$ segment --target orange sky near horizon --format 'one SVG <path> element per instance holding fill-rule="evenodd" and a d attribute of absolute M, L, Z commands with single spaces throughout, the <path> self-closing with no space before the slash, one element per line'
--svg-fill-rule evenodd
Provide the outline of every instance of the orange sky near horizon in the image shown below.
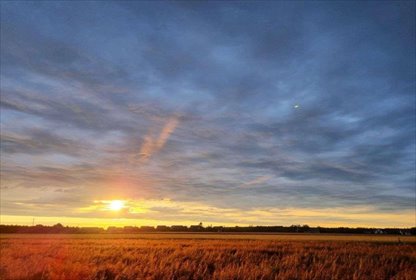
<path fill-rule="evenodd" d="M 241 226 L 307 224 L 311 226 L 378 227 L 416 227 L 416 102 L 415 1 L 1 1 L 0 75 L 0 223 L 31 225 L 34 217 L 36 223 L 82 226 L 169 225 L 189 225 L 193 224 Z"/>

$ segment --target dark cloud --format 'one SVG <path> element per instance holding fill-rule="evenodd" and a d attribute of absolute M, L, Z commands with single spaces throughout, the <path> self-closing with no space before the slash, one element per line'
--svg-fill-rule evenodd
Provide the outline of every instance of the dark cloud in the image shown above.
<path fill-rule="evenodd" d="M 80 156 L 88 149 L 84 144 L 84 146 L 80 143 L 70 139 L 66 139 L 53 134 L 51 132 L 44 130 L 30 129 L 23 134 L 25 135 L 1 134 L 1 151 L 9 154 L 19 153 L 26 154 L 41 154 L 50 152 L 75 156 Z"/>
<path fill-rule="evenodd" d="M 240 2 L 231 4 L 219 2 L 121 2 L 117 3 L 69 2 L 54 3 L 16 2 L 2 3 L 1 49 L 2 177 L 10 194 L 28 188 L 50 190 L 61 198 L 51 195 L 50 202 L 68 197 L 74 193 L 57 191 L 76 189 L 92 202 L 98 196 L 129 196 L 133 198 L 170 198 L 177 201 L 196 202 L 225 209 L 229 207 L 246 211 L 261 207 L 363 207 L 369 205 L 381 212 L 414 210 L 415 152 L 415 4 L 411 2 L 321 2 Z M 176 208 L 172 212 L 182 219 L 188 219 L 192 214 Z M 155 207 L 153 217 L 161 217 L 165 206 Z M 17 213 L 14 205 L 1 206 L 9 213 Z M 230 217 L 226 221 L 239 221 L 241 217 Z"/>

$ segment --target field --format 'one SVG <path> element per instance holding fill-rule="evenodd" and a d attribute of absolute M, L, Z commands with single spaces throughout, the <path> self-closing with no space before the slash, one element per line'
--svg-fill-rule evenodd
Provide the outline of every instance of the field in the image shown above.
<path fill-rule="evenodd" d="M 416 279 L 416 237 L 341 235 L 273 234 L 171 234 L 113 235 L 109 234 L 93 235 L 0 235 L 1 256 L 0 279 L 151 279 L 410 279 Z"/>

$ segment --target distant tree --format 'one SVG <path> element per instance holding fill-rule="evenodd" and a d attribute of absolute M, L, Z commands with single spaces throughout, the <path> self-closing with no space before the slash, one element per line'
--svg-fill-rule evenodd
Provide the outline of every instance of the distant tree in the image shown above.
<path fill-rule="evenodd" d="M 310 227 L 306 224 L 302 226 L 302 232 L 308 232 L 310 229 Z"/>

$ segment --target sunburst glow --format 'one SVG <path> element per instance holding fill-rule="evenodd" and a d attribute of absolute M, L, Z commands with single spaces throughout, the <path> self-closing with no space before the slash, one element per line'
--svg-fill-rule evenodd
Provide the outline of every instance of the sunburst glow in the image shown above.
<path fill-rule="evenodd" d="M 416 228 L 415 214 L 416 110 L 415 55 L 416 1 L 214 1 L 189 4 L 175 3 L 164 5 L 156 1 L 46 1 L 39 5 L 33 1 L 0 1 L 0 178 L 0 236 L 4 225 L 34 225 L 53 225 L 97 227 L 197 225 L 201 221 L 207 226 L 268 226 L 305 225 L 317 227 L 403 228 Z M 145 274 L 136 278 L 164 278 Z M 220 277 L 210 269 L 210 278 Z M 16 278 L 31 278 L 20 274 Z"/>
<path fill-rule="evenodd" d="M 118 211 L 125 207 L 125 202 L 121 200 L 113 200 L 109 202 L 108 208 L 113 211 Z"/>

